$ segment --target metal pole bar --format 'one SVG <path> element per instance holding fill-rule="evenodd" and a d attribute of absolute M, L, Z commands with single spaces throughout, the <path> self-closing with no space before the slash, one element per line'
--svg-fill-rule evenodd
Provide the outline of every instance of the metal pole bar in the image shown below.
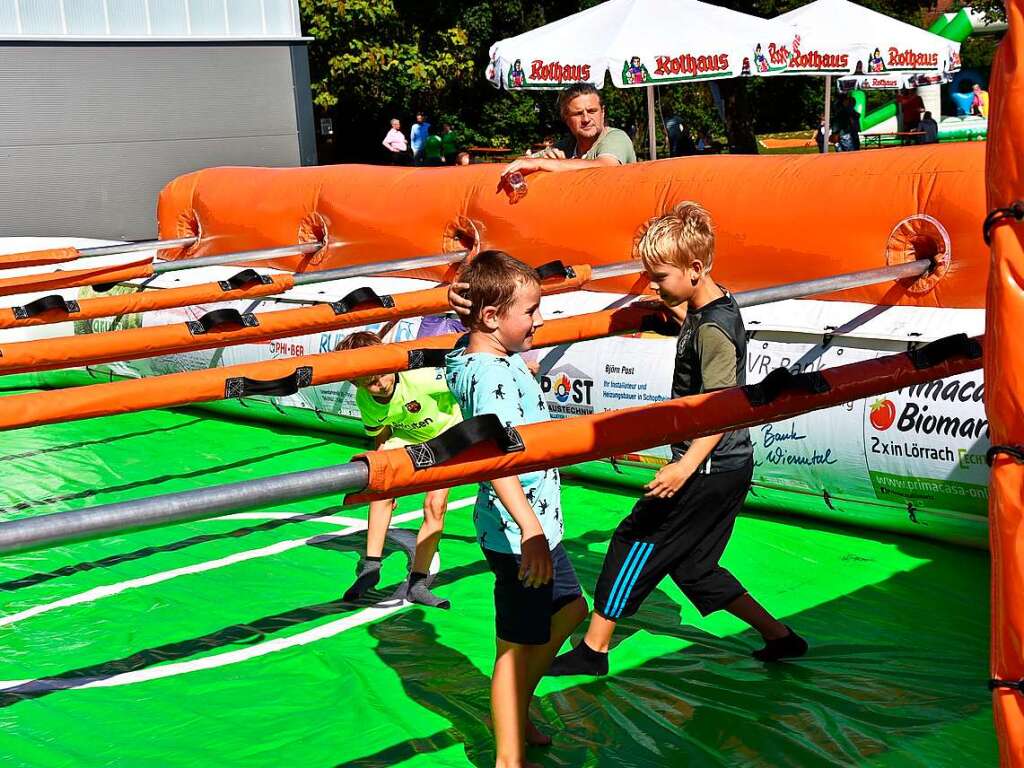
<path fill-rule="evenodd" d="M 805 297 L 902 279 L 919 277 L 934 266 L 931 259 L 921 259 L 916 261 L 817 279 L 786 284 L 736 293 L 735 298 L 740 307 L 745 307 Z"/>
<path fill-rule="evenodd" d="M 827 154 L 829 151 L 831 132 L 831 89 L 832 75 L 826 75 L 825 80 L 824 112 L 825 130 L 824 152 Z"/>
<path fill-rule="evenodd" d="M 182 247 L 192 245 L 197 241 L 196 236 L 176 239 L 166 240 L 153 240 L 107 246 L 78 249 L 78 259 L 84 258 L 131 253 L 149 250 L 158 250 Z"/>
<path fill-rule="evenodd" d="M 646 89 L 646 95 L 648 119 L 649 141 L 649 155 L 651 160 L 657 160 L 655 105 L 655 95 L 654 90 L 655 86 L 649 84 Z"/>
<path fill-rule="evenodd" d="M 368 467 L 360 461 L 346 464 L 189 491 L 0 523 L 0 553 L 13 553 L 64 544 L 114 533 L 134 531 L 179 522 L 216 516 L 221 513 L 243 508 L 251 508 L 332 493 L 361 490 L 368 484 Z M 740 306 L 750 306 L 829 292 L 898 279 L 920 276 L 932 266 L 931 260 L 922 259 L 913 262 L 739 293 L 734 295 Z M 609 270 L 623 270 L 629 265 L 636 269 L 636 261 L 605 266 Z"/>
<path fill-rule="evenodd" d="M 153 497 L 21 519 L 0 524 L 0 553 L 12 553 L 61 545 L 111 534 L 134 531 L 180 522 L 211 517 L 241 508 L 251 508 L 328 494 L 361 490 L 368 484 L 368 467 L 363 461 L 344 464 Z"/>
<path fill-rule="evenodd" d="M 639 273 L 644 271 L 642 263 L 637 260 L 631 260 L 593 267 L 590 282 L 620 276 Z"/>
<path fill-rule="evenodd" d="M 285 247 L 237 252 L 205 257 L 191 258 L 157 263 L 152 272 L 156 274 L 224 264 L 229 264 L 241 261 L 268 260 L 274 258 L 292 256 L 298 253 L 308 254 L 320 250 L 324 244 L 319 242 L 303 243 Z"/>
<path fill-rule="evenodd" d="M 298 286 L 326 282 L 341 279 L 378 274 L 386 272 L 399 271 L 451 264 L 465 259 L 469 252 L 464 250 L 454 252 L 429 255 L 389 261 L 362 264 L 328 270 L 299 273 L 295 275 L 294 285 Z"/>

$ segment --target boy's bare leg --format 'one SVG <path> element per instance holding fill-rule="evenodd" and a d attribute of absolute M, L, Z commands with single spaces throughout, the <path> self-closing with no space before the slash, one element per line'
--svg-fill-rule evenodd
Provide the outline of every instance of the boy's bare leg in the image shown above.
<path fill-rule="evenodd" d="M 746 593 L 734 599 L 726 607 L 727 611 L 750 625 L 761 634 L 765 642 L 765 646 L 752 652 L 753 657 L 762 661 L 775 661 L 785 658 L 796 658 L 805 655 L 808 649 L 808 644 L 805 640 L 772 616 L 754 599 Z"/>
<path fill-rule="evenodd" d="M 424 519 L 417 536 L 413 567 L 414 572 L 428 573 L 430 564 L 437 551 L 443 529 L 449 493 L 449 489 L 441 489 L 427 493 L 424 502 Z"/>
<path fill-rule="evenodd" d="M 497 639 L 497 650 L 491 686 L 491 705 L 496 743 L 496 768 L 524 768 L 525 736 L 524 701 L 529 701 L 526 692 L 526 681 L 527 659 L 531 647 Z"/>
<path fill-rule="evenodd" d="M 393 511 L 397 504 L 396 499 L 386 499 L 371 502 L 369 508 L 366 556 L 381 558 L 385 541 L 392 517 Z"/>
<path fill-rule="evenodd" d="M 427 492 L 424 503 L 424 518 L 418 534 L 409 585 L 406 597 L 409 601 L 424 605 L 446 609 L 450 607 L 450 602 L 433 594 L 428 588 L 427 581 L 430 564 L 437 551 L 443 528 L 445 514 L 447 509 L 448 489 Z"/>
<path fill-rule="evenodd" d="M 356 580 L 343 596 L 346 601 L 356 600 L 379 583 L 383 547 L 396 503 L 394 499 L 372 501 L 369 508 L 366 556 L 359 563 Z"/>
<path fill-rule="evenodd" d="M 609 653 L 610 643 L 614 634 L 617 624 L 616 622 L 605 618 L 594 612 L 591 616 L 591 621 L 584 639 L 588 646 L 593 650 L 602 653 Z"/>
<path fill-rule="evenodd" d="M 786 636 L 789 631 L 786 626 L 772 616 L 755 600 L 746 592 L 735 599 L 726 606 L 726 611 L 747 623 L 759 632 L 765 640 L 775 640 Z"/>
<path fill-rule="evenodd" d="M 551 618 L 551 637 L 548 643 L 542 646 L 531 646 L 527 662 L 526 677 L 527 695 L 524 699 L 525 705 L 524 713 L 527 743 L 536 746 L 545 746 L 551 743 L 551 737 L 540 731 L 529 718 L 529 705 L 532 701 L 536 687 L 550 666 L 551 662 L 564 642 L 586 617 L 587 611 L 587 601 L 581 595 L 576 601 L 564 606 Z"/>

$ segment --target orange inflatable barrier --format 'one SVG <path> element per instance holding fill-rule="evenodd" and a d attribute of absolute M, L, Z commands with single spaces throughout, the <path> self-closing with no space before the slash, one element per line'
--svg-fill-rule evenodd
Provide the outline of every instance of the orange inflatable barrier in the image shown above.
<path fill-rule="evenodd" d="M 123 264 L 57 272 L 41 275 L 27 275 L 15 277 L 0 278 L 0 296 L 5 296 L 63 289 L 91 285 L 120 282 L 128 280 L 148 277 L 153 274 L 153 265 L 152 257 Z"/>
<path fill-rule="evenodd" d="M 249 299 L 283 293 L 294 287 L 294 276 L 290 274 L 274 274 L 245 282 L 237 287 L 226 281 L 193 285 L 173 288 L 142 290 L 133 293 L 66 301 L 58 296 L 49 301 L 49 297 L 21 306 L 0 309 L 0 329 L 35 326 L 69 321 L 90 319 L 182 307 L 211 302 L 224 302 Z M 82 336 L 78 340 L 89 338 Z"/>
<path fill-rule="evenodd" d="M 1020 140 L 1024 123 L 1024 0 L 1008 0 L 1006 8 L 1010 30 L 1000 45 L 992 70 L 987 165 L 987 199 L 989 214 L 985 231 L 992 244 L 986 323 L 985 371 L 987 383 L 985 403 L 991 429 L 989 514 L 992 564 L 991 677 L 994 717 L 999 737 L 1002 766 L 1024 766 L 1024 559 L 1020 545 L 1024 537 L 1024 343 L 1020 334 L 1024 324 L 1024 181 L 1024 141 Z"/>
<path fill-rule="evenodd" d="M 94 417 L 254 395 L 283 395 L 295 392 L 298 388 L 336 382 L 380 373 L 397 372 L 424 365 L 419 349 L 451 349 L 460 337 L 458 333 L 405 342 L 339 352 L 311 355 L 85 386 L 56 392 L 36 392 L 0 397 L 0 430 L 71 421 Z M 581 341 L 642 330 L 651 322 L 666 322 L 664 313 L 650 306 L 638 305 L 549 321 L 536 332 L 535 344 L 540 347 Z"/>
<path fill-rule="evenodd" d="M 79 257 L 79 249 L 72 247 L 58 248 L 39 250 L 10 254 L 0 255 L 0 269 L 5 269 L 46 265 L 62 263 L 72 261 Z"/>
<path fill-rule="evenodd" d="M 982 367 L 980 340 L 963 336 L 939 340 L 918 350 L 794 376 L 785 368 L 775 370 L 762 383 L 623 409 L 517 427 L 512 438 L 513 450 L 507 452 L 491 441 L 478 443 L 452 459 L 434 465 L 431 451 L 422 452 L 422 446 L 370 452 L 354 457 L 369 464 L 367 489 L 346 498 L 348 504 L 420 492 L 630 453 L 651 447 L 788 418 L 803 413 L 974 370 Z M 495 437 L 505 442 L 508 433 L 499 425 Z"/>
<path fill-rule="evenodd" d="M 359 289 L 340 301 L 290 310 L 241 314 L 235 309 L 213 310 L 197 320 L 184 323 L 65 337 L 0 344 L 0 375 L 67 368 L 264 341 L 307 333 L 316 333 L 441 312 L 448 309 L 447 286 L 437 288 L 379 297 L 367 289 Z M 573 266 L 571 276 L 542 282 L 542 290 L 546 295 L 580 289 L 589 279 L 591 274 L 589 265 Z"/>
<path fill-rule="evenodd" d="M 537 266 L 556 253 L 565 261 L 602 265 L 627 259 L 639 224 L 681 200 L 698 200 L 711 211 L 716 224 L 715 278 L 735 293 L 792 281 L 809 280 L 942 253 L 950 263 L 917 290 L 892 292 L 884 285 L 845 290 L 838 298 L 870 304 L 978 308 L 984 305 L 988 252 L 977 236 L 984 214 L 984 146 L 978 142 L 919 146 L 849 154 L 691 157 L 527 177 L 528 194 L 514 206 L 498 185 L 501 166 L 486 163 L 450 171 L 351 165 L 297 168 L 211 168 L 179 177 L 163 188 L 158 201 L 159 232 L 164 239 L 195 235 L 200 223 L 204 241 L 221 250 L 240 250 L 321 238 L 329 244 L 312 260 L 317 270 L 446 250 L 459 232 L 476 231 L 481 249 L 498 248 Z M 616 278 L 601 285 L 608 290 L 628 294 L 635 283 L 631 278 Z M 403 207 L 400 225 L 392 225 L 395 201 L 413 199 L 417 205 Z M 296 271 L 298 257 L 267 262 L 283 270 Z"/>

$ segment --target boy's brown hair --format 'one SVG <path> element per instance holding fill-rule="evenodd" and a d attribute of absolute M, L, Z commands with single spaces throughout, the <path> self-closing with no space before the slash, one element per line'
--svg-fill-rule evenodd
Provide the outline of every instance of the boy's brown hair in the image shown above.
<path fill-rule="evenodd" d="M 536 270 L 528 265 L 499 250 L 488 250 L 481 253 L 459 270 L 457 281 L 470 284 L 464 295 L 474 303 L 466 322 L 467 327 L 474 328 L 479 326 L 480 312 L 485 306 L 494 306 L 501 315 L 512 305 L 518 292 L 523 286 L 540 284 L 540 279 Z"/>
<path fill-rule="evenodd" d="M 698 203 L 685 200 L 663 215 L 650 219 L 639 232 L 633 248 L 633 257 L 641 260 L 645 268 L 649 270 L 659 264 L 669 264 L 685 269 L 698 260 L 703 264 L 705 272 L 710 271 L 713 263 L 715 244 L 714 229 L 710 213 Z"/>
<path fill-rule="evenodd" d="M 379 335 L 370 331 L 358 331 L 348 335 L 339 342 L 335 347 L 335 351 L 344 351 L 373 346 L 381 345 L 383 342 Z"/>

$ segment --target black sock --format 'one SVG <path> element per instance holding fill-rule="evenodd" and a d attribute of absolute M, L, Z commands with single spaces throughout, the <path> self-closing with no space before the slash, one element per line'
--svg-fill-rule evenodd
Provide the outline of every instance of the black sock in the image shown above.
<path fill-rule="evenodd" d="M 410 573 L 408 589 L 404 598 L 413 603 L 444 609 L 450 609 L 450 601 L 439 597 L 429 590 L 427 580 L 428 574 L 414 571 Z"/>
<path fill-rule="evenodd" d="M 575 648 L 555 658 L 546 674 L 550 676 L 585 675 L 598 676 L 608 675 L 608 653 L 596 651 L 589 647 L 584 640 L 579 643 Z"/>
<path fill-rule="evenodd" d="M 765 641 L 765 646 L 752 652 L 753 657 L 761 661 L 774 661 L 786 658 L 794 658 L 803 656 L 808 651 L 808 643 L 787 626 L 788 634 L 781 638 Z"/>
<path fill-rule="evenodd" d="M 348 601 L 357 600 L 379 583 L 382 558 L 367 556 L 362 560 L 357 568 L 357 577 L 355 583 L 343 594 L 343 600 Z"/>

